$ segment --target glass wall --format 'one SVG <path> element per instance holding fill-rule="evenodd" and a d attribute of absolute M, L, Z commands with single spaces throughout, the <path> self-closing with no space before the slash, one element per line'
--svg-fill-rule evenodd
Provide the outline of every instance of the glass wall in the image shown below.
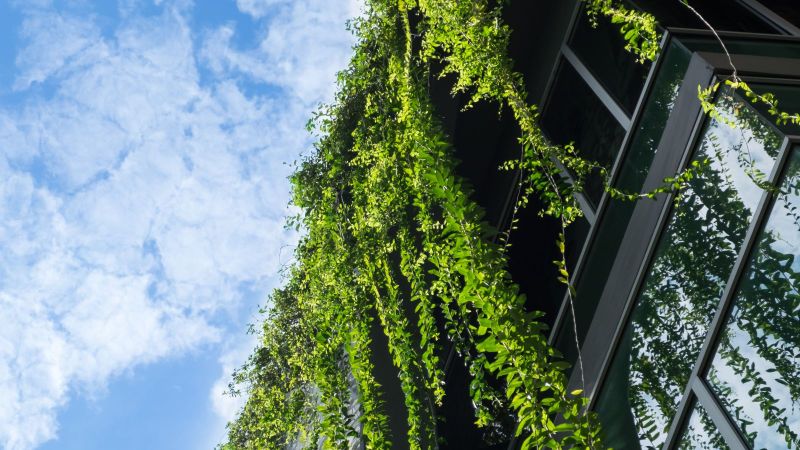
<path fill-rule="evenodd" d="M 668 119 L 676 101 L 681 83 L 688 67 L 691 53 L 677 42 L 666 50 L 659 71 L 643 109 L 637 128 L 622 162 L 615 186 L 627 192 L 640 192 L 647 173 L 662 137 Z M 582 344 L 603 290 L 635 205 L 635 202 L 610 200 L 597 226 L 596 238 L 577 283 L 577 294 L 575 298 L 576 322 L 580 343 Z M 555 344 L 570 362 L 577 358 L 574 329 L 571 325 L 560 328 Z"/>
<path fill-rule="evenodd" d="M 565 61 L 561 62 L 555 84 L 552 89 L 552 100 L 542 118 L 542 127 L 547 131 L 549 139 L 556 144 L 562 145 L 573 142 L 584 157 L 608 167 L 612 164 L 624 137 L 625 131 L 577 72 L 573 66 Z M 604 191 L 603 182 L 599 177 L 593 177 L 585 184 L 585 191 L 591 202 L 592 208 L 596 208 Z"/>
<path fill-rule="evenodd" d="M 661 447 L 680 402 L 711 322 L 764 190 L 766 179 L 780 150 L 783 137 L 751 108 L 736 98 L 724 95 L 717 103 L 724 112 L 723 120 L 710 120 L 694 153 L 692 160 L 707 165 L 678 196 L 653 258 L 595 408 L 607 429 L 607 445 L 617 448 L 642 448 Z M 631 426 L 613 433 L 613 424 L 621 420 L 629 422 Z"/>
<path fill-rule="evenodd" d="M 707 377 L 711 387 L 753 448 L 799 448 L 800 442 L 800 209 L 800 149 L 794 149 L 771 212 L 756 241 L 756 245 L 739 285 Z"/>
<path fill-rule="evenodd" d="M 662 52 L 654 78 L 647 80 L 648 66 L 638 65 L 621 47 L 618 29 L 604 22 L 593 28 L 580 14 L 566 42 L 541 115 L 546 137 L 559 144 L 574 142 L 581 155 L 612 169 L 614 186 L 629 192 L 640 192 L 654 181 L 652 174 L 692 163 L 704 167 L 670 203 L 660 196 L 657 208 L 640 208 L 643 202 L 617 202 L 604 193 L 603 179 L 588 180 L 582 199 L 591 225 L 590 240 L 576 269 L 575 327 L 565 306 L 553 341 L 568 361 L 576 362 L 579 348 L 608 349 L 608 354 L 583 354 L 593 407 L 602 423 L 607 448 L 800 448 L 800 232 L 800 150 L 787 150 L 785 136 L 800 134 L 800 126 L 775 125 L 763 105 L 756 107 L 727 91 L 718 96 L 719 117 L 698 122 L 699 104 L 696 90 L 679 89 L 688 81 L 725 72 L 729 67 L 713 68 L 710 56 L 696 52 L 720 53 L 719 42 L 701 33 L 685 32 Z M 720 29 L 777 34 L 778 29 L 738 2 L 715 1 L 696 5 Z M 790 60 L 800 59 L 800 40 L 738 34 L 723 37 L 732 53 Z M 764 67 L 750 83 L 757 92 L 775 92 L 787 108 L 800 107 L 800 88 L 796 83 L 768 78 Z M 689 24 L 696 19 L 683 5 L 668 5 L 662 1 L 633 0 L 637 6 L 654 12 L 667 25 Z M 780 64 L 779 76 L 790 76 L 793 64 Z M 611 331 L 596 332 L 602 321 L 617 321 L 605 324 Z M 729 9 L 715 20 L 720 5 Z M 690 95 L 697 106 L 686 106 Z M 600 336 L 600 347 L 590 345 Z M 637 224 L 648 224 L 636 232 Z"/>

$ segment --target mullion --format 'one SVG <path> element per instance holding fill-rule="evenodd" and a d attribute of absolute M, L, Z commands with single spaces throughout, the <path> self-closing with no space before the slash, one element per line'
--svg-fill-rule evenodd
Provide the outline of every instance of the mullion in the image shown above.
<path fill-rule="evenodd" d="M 589 409 L 593 408 L 606 376 L 631 312 L 634 308 L 637 296 L 650 265 L 656 246 L 666 226 L 674 196 L 670 193 L 656 201 L 661 204 L 655 205 L 639 202 L 628 226 L 627 238 L 634 224 L 640 222 L 636 217 L 649 216 L 657 216 L 651 224 L 651 217 L 647 217 L 646 232 L 648 236 L 643 248 L 631 249 L 642 262 L 629 285 L 626 280 L 623 287 L 616 285 L 608 295 L 604 292 L 598 305 L 598 310 L 587 333 L 587 337 L 581 350 L 584 355 L 592 355 L 592 359 L 584 359 L 584 367 L 586 371 L 586 387 L 580 386 L 574 372 L 570 380 L 570 389 L 584 388 L 589 400 Z M 643 187 L 645 191 L 654 188 L 663 178 L 651 179 L 655 168 L 666 162 L 676 162 L 673 174 L 685 168 L 697 144 L 701 139 L 706 117 L 696 99 L 696 85 L 713 85 L 714 77 L 713 69 L 694 55 L 682 82 L 681 91 L 671 117 L 688 113 L 696 116 L 690 127 L 686 124 L 668 123 L 655 157 L 648 172 L 648 179 Z M 675 133 L 682 129 L 690 129 L 686 140 L 680 139 L 681 144 L 671 143 L 664 147 L 666 140 L 676 138 Z M 597 340 L 591 339 L 595 328 L 612 328 L 608 341 L 603 337 Z M 611 298 L 625 299 L 620 305 L 614 305 L 606 311 L 602 309 Z M 621 257 L 627 257 L 632 255 L 621 255 L 622 251 L 616 257 L 614 265 L 618 265 Z M 613 279 L 614 273 L 612 268 L 609 280 Z M 597 367 L 591 367 L 595 358 Z M 647 212 L 639 209 L 646 208 Z"/>
<path fill-rule="evenodd" d="M 631 122 L 630 118 L 624 115 L 626 122 L 621 122 L 611 109 L 604 99 L 603 94 L 610 98 L 610 95 L 601 87 L 600 93 L 591 82 L 587 80 L 581 70 L 589 71 L 579 62 L 580 68 L 576 67 L 564 52 L 564 49 L 568 49 L 567 44 L 574 32 L 578 20 L 583 11 L 582 1 L 575 1 L 574 7 L 572 12 L 567 31 L 564 35 L 558 55 L 547 81 L 540 104 L 542 106 L 541 110 L 544 111 L 552 99 L 553 89 L 557 81 L 560 63 L 568 63 L 577 71 L 579 75 L 587 84 L 589 88 L 611 113 L 627 134 L 630 129 Z M 580 208 L 589 222 L 592 229 L 595 224 L 596 213 L 595 209 L 591 207 L 591 203 L 583 192 L 575 194 Z M 561 170 L 561 175 L 567 179 L 569 183 L 574 183 L 574 180 L 570 173 L 556 159 L 556 162 Z M 592 76 L 592 80 L 599 86 L 599 84 Z M 571 54 L 571 56 L 577 59 L 577 55 Z"/>
<path fill-rule="evenodd" d="M 647 102 L 652 94 L 651 90 L 663 63 L 665 54 L 670 45 L 680 45 L 677 41 L 673 40 L 669 31 L 665 31 L 659 47 L 658 57 L 652 64 L 633 114 L 630 128 L 626 130 L 626 134 L 609 173 L 609 185 L 614 185 L 622 168 L 622 164 L 630 148 L 631 142 L 639 128 L 640 122 Z M 598 207 L 598 218 L 602 211 L 610 200 L 608 193 L 604 192 Z"/>
<path fill-rule="evenodd" d="M 626 132 L 630 130 L 632 121 L 628 114 L 627 114 L 614 98 L 595 77 L 568 45 L 563 45 L 561 52 L 565 60 L 572 66 L 601 102 L 622 127 Z"/>
<path fill-rule="evenodd" d="M 766 190 L 762 195 L 760 202 L 746 235 L 745 242 L 740 251 L 716 313 L 697 361 L 693 373 L 697 375 L 704 371 L 716 348 L 715 344 L 719 334 L 725 325 L 725 321 L 729 308 L 733 301 L 739 281 L 746 268 L 747 262 L 755 246 L 758 235 L 762 228 L 772 205 L 774 193 Z M 790 137 L 786 137 L 768 179 L 768 184 L 774 189 L 778 189 L 777 182 L 782 174 L 789 155 L 793 147 Z"/>
<path fill-rule="evenodd" d="M 672 419 L 668 433 L 663 446 L 663 450 L 668 450 L 675 447 L 680 441 L 684 429 L 691 413 L 694 401 L 698 401 L 692 392 L 692 385 L 695 378 L 693 371 L 685 388 L 683 396 L 676 412 Z"/>
<path fill-rule="evenodd" d="M 632 141 L 636 134 L 647 102 L 652 93 L 652 89 L 664 59 L 663 56 L 672 41 L 671 36 L 669 32 L 665 32 L 664 36 L 660 45 L 658 57 L 652 64 L 644 85 L 642 92 L 635 108 L 631 122 L 631 126 L 627 129 L 621 145 L 610 170 L 608 182 L 613 186 L 622 168 L 622 163 L 629 150 Z M 574 274 L 571 282 L 576 283 L 579 279 L 582 263 L 586 256 L 592 239 L 598 228 L 596 224 L 590 230 L 587 242 L 582 251 Z M 599 223 L 603 216 L 611 199 L 608 192 L 604 192 L 598 205 L 596 213 L 596 222 Z"/>
<path fill-rule="evenodd" d="M 597 98 L 608 111 L 608 107 L 604 102 L 602 97 L 589 82 L 586 81 L 578 68 L 568 60 L 563 52 L 566 45 L 563 45 L 555 67 L 570 66 L 577 72 L 578 76 L 586 85 L 591 95 Z M 581 191 L 573 194 L 577 201 L 579 207 L 592 227 L 595 222 L 596 212 L 585 192 Z M 571 172 L 558 160 L 554 155 L 551 159 L 556 165 L 559 170 L 561 176 L 565 179 L 567 183 L 574 185 L 576 181 Z M 553 90 L 558 81 L 559 76 L 553 78 L 548 86 L 546 94 L 547 101 L 542 108 L 543 113 L 549 108 L 549 104 L 553 99 Z M 612 112 L 611 116 L 615 122 L 620 125 L 623 131 L 627 134 L 629 130 L 624 124 L 620 123 L 618 118 Z M 545 134 L 545 138 L 549 141 L 550 137 Z"/>
<path fill-rule="evenodd" d="M 565 42 L 561 48 L 558 66 L 565 64 L 573 68 L 589 89 L 620 126 L 625 133 L 620 148 L 615 156 L 615 162 L 621 153 L 621 149 L 625 146 L 628 135 L 631 133 L 633 121 L 611 95 L 591 73 L 587 67 L 581 62 L 579 57 L 573 52 Z M 595 209 L 585 192 L 578 192 L 573 194 L 578 202 L 580 208 L 593 228 L 595 224 L 599 206 Z M 574 184 L 575 180 L 570 171 L 566 169 L 560 161 L 554 158 L 553 160 L 557 165 L 562 175 L 570 184 Z M 549 83 L 546 95 L 548 102 L 552 100 L 553 88 L 556 84 L 559 77 L 555 76 Z M 549 105 L 546 103 L 542 111 L 546 110 Z M 605 195 L 601 196 L 601 202 Z M 574 21 L 572 27 L 574 28 Z"/>
<path fill-rule="evenodd" d="M 666 450 L 675 449 L 682 439 L 696 403 L 704 409 L 727 444 L 733 450 L 749 450 L 748 446 L 738 430 L 738 426 L 733 422 L 705 381 L 693 373 L 688 382 L 678 410 L 673 419 L 662 449 Z"/>
<path fill-rule="evenodd" d="M 657 75 L 664 59 L 663 55 L 666 51 L 672 40 L 669 32 L 665 32 L 659 47 L 658 57 L 652 64 L 639 99 L 636 105 L 631 121 L 631 126 L 627 129 L 621 145 L 609 173 L 608 183 L 613 186 L 632 141 L 638 129 L 645 105 L 651 95 L 651 91 Z M 570 279 L 571 284 L 576 285 L 580 278 L 584 264 L 592 247 L 600 223 L 610 201 L 609 192 L 604 192 L 598 205 L 592 223 Z M 552 345 L 561 328 L 563 319 L 567 313 L 568 299 L 568 291 L 563 298 L 553 326 L 548 337 L 548 343 Z"/>
<path fill-rule="evenodd" d="M 747 263 L 772 205 L 774 193 L 766 190 L 762 195 L 760 202 L 749 228 L 746 237 L 724 291 L 720 303 L 713 319 L 694 369 L 693 375 L 699 376 L 706 368 L 716 349 L 716 343 L 720 333 L 724 327 L 727 314 L 733 301 L 740 279 L 746 268 Z M 768 178 L 768 184 L 774 189 L 778 189 L 777 182 L 784 169 L 787 160 L 793 146 L 788 136 L 784 141 L 778 157 Z"/>
<path fill-rule="evenodd" d="M 690 380 L 691 389 L 697 399 L 697 401 L 705 410 L 731 450 L 749 450 L 749 446 L 740 433 L 737 426 L 732 420 L 720 403 L 705 381 L 696 376 L 692 376 Z"/>
<path fill-rule="evenodd" d="M 763 193 L 747 231 L 746 236 L 728 280 L 714 317 L 711 323 L 703 345 L 698 356 L 678 410 L 675 415 L 666 440 L 665 449 L 671 448 L 677 444 L 685 422 L 689 417 L 691 403 L 689 399 L 693 391 L 696 395 L 695 384 L 696 379 L 702 381 L 702 376 L 709 362 L 713 357 L 719 335 L 724 327 L 727 314 L 734 299 L 739 280 L 746 269 L 746 265 L 755 246 L 758 234 L 762 228 L 772 204 L 773 193 L 768 190 Z M 777 188 L 777 182 L 784 169 L 787 160 L 792 148 L 792 139 L 786 137 L 768 178 L 768 183 L 772 188 Z M 701 402 L 710 415 L 722 413 L 728 415 L 715 400 L 707 405 Z"/>

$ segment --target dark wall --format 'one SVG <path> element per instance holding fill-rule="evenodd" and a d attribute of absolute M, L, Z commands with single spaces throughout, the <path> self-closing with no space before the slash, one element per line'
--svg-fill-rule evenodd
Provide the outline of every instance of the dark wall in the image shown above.
<path fill-rule="evenodd" d="M 380 320 L 374 316 L 370 334 L 372 342 L 371 346 L 373 361 L 375 368 L 374 378 L 382 388 L 382 398 L 388 418 L 388 423 L 392 441 L 392 450 L 399 450 L 408 449 L 407 437 L 408 433 L 408 415 L 404 403 L 404 396 L 401 387 L 397 369 L 393 364 L 388 348 L 388 339 L 384 332 Z"/>
<path fill-rule="evenodd" d="M 515 197 L 516 174 L 499 170 L 500 163 L 519 157 L 521 148 L 518 142 L 519 129 L 511 111 L 498 105 L 484 102 L 462 112 L 465 99 L 461 97 L 453 98 L 450 94 L 452 79 L 431 79 L 430 93 L 460 161 L 458 173 L 470 183 L 473 189 L 471 196 L 486 212 L 486 220 L 493 227 L 506 229 Z M 577 0 L 512 0 L 505 8 L 505 20 L 513 29 L 509 51 L 517 71 L 523 74 L 531 104 L 538 104 L 543 97 Z M 539 216 L 540 205 L 534 197 L 529 206 L 518 214 L 519 226 L 511 235 L 510 268 L 514 280 L 528 297 L 527 307 L 546 312 L 545 320 L 552 324 L 564 291 L 556 280 L 557 271 L 552 261 L 558 257 L 555 240 L 561 227 L 556 220 Z M 442 420 L 437 429 L 444 442 L 441 449 L 506 449 L 507 444 L 490 445 L 483 442 L 483 432 L 475 428 L 473 405 L 468 393 L 470 377 L 462 359 L 455 356 L 447 375 L 445 403 L 437 412 Z"/>
<path fill-rule="evenodd" d="M 457 170 L 473 187 L 472 198 L 485 209 L 487 223 L 501 230 L 507 230 L 516 195 L 516 173 L 498 170 L 503 161 L 519 158 L 521 147 L 518 142 L 519 129 L 511 111 L 496 104 L 483 102 L 463 112 L 464 97 L 450 97 L 451 79 L 433 79 L 431 83 L 431 95 L 451 137 L 458 158 L 461 162 Z M 509 50 L 517 71 L 522 72 L 529 94 L 529 103 L 537 104 L 542 97 L 559 56 L 559 52 L 576 4 L 576 0 L 512 0 L 504 10 L 505 20 L 513 29 Z M 511 235 L 511 270 L 513 279 L 528 296 L 528 308 L 545 311 L 547 322 L 553 320 L 563 293 L 563 288 L 556 280 L 556 271 L 553 261 L 559 256 L 554 242 L 561 228 L 557 221 L 539 216 L 540 205 L 534 197 L 529 206 L 518 214 L 519 226 Z"/>

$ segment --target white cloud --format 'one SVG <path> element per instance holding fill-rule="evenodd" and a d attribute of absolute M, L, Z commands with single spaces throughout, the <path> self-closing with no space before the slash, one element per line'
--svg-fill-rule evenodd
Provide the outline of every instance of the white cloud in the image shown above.
<path fill-rule="evenodd" d="M 230 42 L 236 30 L 229 26 L 216 30 L 207 41 L 203 54 L 211 67 L 218 71 L 230 70 L 244 74 L 256 80 L 283 86 L 306 103 L 314 104 L 322 99 L 330 99 L 335 89 L 333 73 L 344 68 L 351 54 L 352 37 L 343 30 L 345 22 L 360 12 L 360 2 L 356 0 L 345 0 L 338 2 L 319 0 L 237 0 L 237 5 L 244 12 L 262 19 L 267 34 L 257 48 L 242 50 L 234 48 Z"/>
<path fill-rule="evenodd" d="M 92 47 L 98 43 L 99 32 L 92 24 L 74 17 L 65 16 L 45 9 L 38 9 L 47 6 L 46 2 L 32 2 L 25 7 L 30 8 L 21 28 L 21 36 L 27 46 L 26 52 L 20 53 L 17 59 L 17 66 L 22 70 L 14 85 L 15 89 L 25 89 L 35 82 L 41 82 L 69 65 L 74 67 L 78 58 L 97 55 Z M 59 44 L 53 46 L 55 40 Z"/>
<path fill-rule="evenodd" d="M 255 18 L 261 18 L 267 15 L 272 10 L 273 12 L 275 6 L 288 3 L 290 0 L 236 0 L 237 7 L 244 13 L 250 15 Z"/>
<path fill-rule="evenodd" d="M 332 96 L 335 71 L 344 68 L 352 39 L 342 26 L 356 7 L 320 0 L 303 0 L 295 2 L 237 2 L 242 11 L 261 19 L 268 30 L 263 41 L 246 50 L 232 47 L 235 23 L 207 34 L 200 59 L 184 14 L 188 2 L 165 3 L 161 16 L 137 18 L 134 2 L 124 2 L 123 21 L 112 34 L 101 34 L 91 20 L 52 10 L 46 3 L 24 6 L 23 47 L 18 53 L 15 88 L 29 96 L 14 109 L 0 105 L 0 302 L 0 447 L 10 450 L 29 449 L 58 435 L 57 413 L 76 395 L 103 392 L 110 378 L 137 367 L 211 343 L 224 346 L 220 362 L 224 374 L 210 391 L 210 405 L 226 420 L 241 404 L 219 397 L 230 371 L 242 362 L 253 342 L 238 324 L 235 336 L 227 336 L 221 322 L 228 312 L 241 310 L 251 291 L 267 293 L 295 235 L 282 229 L 288 195 L 288 162 L 310 145 L 303 127 L 313 105 Z M 241 84 L 267 83 L 269 95 L 247 94 Z M 217 78 L 200 83 L 198 60 L 208 63 Z M 50 94 L 35 93 L 37 82 L 53 86 Z"/>
<path fill-rule="evenodd" d="M 256 343 L 256 339 L 253 335 L 248 339 L 242 339 L 237 342 L 230 344 L 220 357 L 221 371 L 221 375 L 215 382 L 209 394 L 213 409 L 223 425 L 234 419 L 243 406 L 246 400 L 245 396 L 232 396 L 227 393 L 231 374 L 235 369 L 239 368 L 249 355 Z"/>

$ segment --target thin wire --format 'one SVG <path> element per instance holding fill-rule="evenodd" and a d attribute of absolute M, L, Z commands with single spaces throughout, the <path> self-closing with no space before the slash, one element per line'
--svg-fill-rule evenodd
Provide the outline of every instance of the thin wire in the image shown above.
<path fill-rule="evenodd" d="M 721 46 L 728 60 L 728 62 L 732 70 L 732 79 L 735 81 L 739 81 L 737 69 L 732 60 L 732 57 L 725 44 L 716 30 L 697 10 L 688 3 L 688 0 L 679 0 L 679 2 L 686 6 L 713 34 Z"/>

